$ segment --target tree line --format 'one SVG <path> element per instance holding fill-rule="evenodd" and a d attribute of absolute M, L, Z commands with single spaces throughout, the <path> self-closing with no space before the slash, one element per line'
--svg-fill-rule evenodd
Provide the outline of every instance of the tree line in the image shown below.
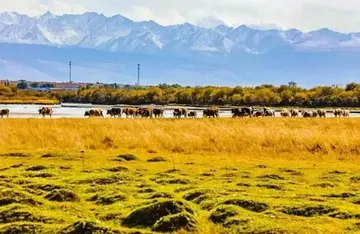
<path fill-rule="evenodd" d="M 157 86 L 147 87 L 121 87 L 113 85 L 107 85 L 100 87 L 96 87 L 89 86 L 80 88 L 76 91 L 32 91 L 19 89 L 18 87 L 11 87 L 0 85 L 0 98 L 4 98 L 4 96 L 17 96 L 21 98 L 32 96 L 44 98 L 55 99 L 64 102 L 103 104 L 113 105 L 116 104 L 124 104 L 133 105 L 148 104 L 165 105 L 172 104 L 202 106 L 214 105 L 219 106 L 272 106 L 276 107 L 285 106 L 312 107 L 356 107 L 360 106 L 360 84 L 356 83 L 352 83 L 348 84 L 344 87 L 334 86 L 320 86 L 308 89 L 300 87 L 295 82 L 290 82 L 289 84 L 277 86 L 267 84 L 254 87 L 244 87 L 240 86 L 232 87 L 218 87 L 214 86 L 198 87 L 185 87 L 178 85 L 173 85 L 161 84 Z"/>
<path fill-rule="evenodd" d="M 269 85 L 264 85 L 253 87 L 243 87 L 239 86 L 233 87 L 217 87 L 213 86 L 201 87 L 184 87 L 177 85 L 169 85 L 163 84 L 156 86 L 145 88 L 118 88 L 108 87 L 92 88 L 94 87 L 82 88 L 73 92 L 60 92 L 56 93 L 57 98 L 63 102 L 72 102 L 102 104 L 127 104 L 131 105 L 148 104 L 155 104 L 159 105 L 176 104 L 200 106 L 209 105 L 213 105 L 222 106 L 226 105 L 239 106 L 268 106 L 329 107 L 356 107 L 360 106 L 360 84 L 354 83 L 347 84 L 344 88 L 336 86 L 320 86 L 309 89 L 301 88 L 294 81 L 288 84 L 279 86 Z"/>

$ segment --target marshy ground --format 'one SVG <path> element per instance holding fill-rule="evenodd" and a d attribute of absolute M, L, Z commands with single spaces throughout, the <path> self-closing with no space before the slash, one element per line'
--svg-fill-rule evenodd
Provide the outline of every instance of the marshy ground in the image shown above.
<path fill-rule="evenodd" d="M 246 120 L 200 120 L 196 121 L 176 120 L 11 120 L 1 121 L 0 163 L 0 233 L 155 233 L 160 232 L 201 233 L 360 233 L 360 175 L 358 143 L 360 132 L 356 128 L 360 121 L 354 120 L 284 120 L 276 119 Z"/>

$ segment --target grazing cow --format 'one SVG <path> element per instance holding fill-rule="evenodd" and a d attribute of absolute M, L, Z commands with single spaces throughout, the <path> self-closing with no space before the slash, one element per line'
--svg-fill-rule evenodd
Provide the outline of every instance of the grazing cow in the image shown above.
<path fill-rule="evenodd" d="M 244 117 L 244 112 L 239 108 L 233 108 L 231 109 L 232 117 L 232 118 L 243 117 Z"/>
<path fill-rule="evenodd" d="M 336 109 L 334 112 L 335 117 L 348 117 L 350 116 L 350 112 L 348 110 Z"/>
<path fill-rule="evenodd" d="M 154 117 L 157 118 L 163 118 L 164 116 L 164 109 L 162 108 L 154 108 L 153 111 Z"/>
<path fill-rule="evenodd" d="M 287 110 L 289 109 L 282 109 L 281 112 L 281 116 L 284 117 L 290 117 L 291 115 L 290 111 Z"/>
<path fill-rule="evenodd" d="M 302 112 L 302 116 L 305 118 L 309 118 L 313 117 L 313 112 L 311 111 L 303 110 Z"/>
<path fill-rule="evenodd" d="M 326 118 L 326 111 L 324 110 L 319 110 L 321 109 L 317 110 L 318 116 L 322 118 L 322 117 L 325 118 Z"/>
<path fill-rule="evenodd" d="M 138 108 L 135 114 L 137 116 L 139 116 L 143 118 L 152 118 L 153 116 L 153 109 L 150 107 L 146 107 L 148 108 Z"/>
<path fill-rule="evenodd" d="M 312 118 L 313 117 L 315 118 L 319 116 L 318 112 L 316 111 L 315 110 L 312 114 Z"/>
<path fill-rule="evenodd" d="M 38 110 L 40 116 L 41 114 L 44 118 L 47 114 L 51 119 L 53 112 L 52 108 L 46 107 L 42 107 L 42 108 Z"/>
<path fill-rule="evenodd" d="M 8 119 L 9 116 L 9 112 L 10 113 L 9 109 L 3 109 L 1 110 L 0 111 L 0 115 L 2 119 L 5 115 Z"/>
<path fill-rule="evenodd" d="M 103 115 L 103 111 L 101 110 L 91 110 L 89 111 L 85 111 L 85 115 L 83 116 L 94 117 L 104 117 Z"/>
<path fill-rule="evenodd" d="M 191 118 L 197 118 L 197 112 L 195 111 L 191 111 L 188 113 L 188 117 Z"/>
<path fill-rule="evenodd" d="M 208 108 L 203 111 L 203 117 L 210 118 L 210 117 L 217 118 L 219 117 L 219 108 L 217 107 L 211 107 L 213 108 Z"/>
<path fill-rule="evenodd" d="M 291 109 L 290 111 L 291 117 L 298 117 L 299 115 L 299 110 L 295 109 Z"/>
<path fill-rule="evenodd" d="M 348 110 L 343 110 L 342 112 L 342 116 L 345 117 L 350 117 L 350 111 Z"/>
<path fill-rule="evenodd" d="M 119 108 L 113 108 L 109 110 L 107 110 L 107 115 L 110 115 L 112 117 L 117 117 L 115 116 L 120 117 L 121 117 L 121 109 Z"/>
<path fill-rule="evenodd" d="M 185 119 L 188 115 L 187 110 L 186 108 L 175 108 L 173 112 L 173 116 L 179 118 L 181 118 L 181 116 L 184 116 Z"/>
<path fill-rule="evenodd" d="M 260 111 L 256 111 L 253 115 L 253 116 L 258 118 L 259 117 L 264 117 L 264 113 L 261 109 Z"/>
<path fill-rule="evenodd" d="M 122 112 L 122 113 L 126 115 L 126 118 L 130 117 L 128 116 L 132 117 L 135 117 L 138 109 L 136 108 L 124 108 Z"/>
<path fill-rule="evenodd" d="M 275 110 L 271 108 L 264 107 L 263 110 L 265 116 L 274 117 L 275 117 Z"/>
<path fill-rule="evenodd" d="M 240 109 L 242 110 L 241 111 L 244 115 L 245 116 L 249 116 L 251 119 L 252 115 L 253 117 L 254 111 L 252 107 L 244 107 Z"/>

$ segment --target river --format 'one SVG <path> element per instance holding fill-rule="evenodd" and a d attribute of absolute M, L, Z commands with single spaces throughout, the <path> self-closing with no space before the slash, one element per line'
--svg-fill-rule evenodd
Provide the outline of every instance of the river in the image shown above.
<path fill-rule="evenodd" d="M 69 104 L 65 104 L 64 106 L 56 105 L 52 106 L 54 113 L 52 118 L 89 118 L 84 116 L 85 111 L 92 109 L 99 109 L 103 110 L 105 115 L 107 109 L 109 109 L 113 106 L 99 105 L 87 105 L 81 106 Z M 38 113 L 38 109 L 42 108 L 44 105 L 0 105 L 0 109 L 10 109 L 10 118 L 43 118 Z M 229 108 L 220 108 L 220 117 L 225 118 L 231 118 L 231 112 Z M 164 118 L 173 118 L 173 107 L 169 106 L 165 107 Z M 198 118 L 202 117 L 202 108 L 194 107 L 188 107 L 188 110 L 193 110 L 198 112 Z M 360 113 L 357 111 L 352 111 L 350 117 L 360 117 Z M 334 117 L 333 113 L 327 113 L 327 117 Z M 276 112 L 276 116 L 280 118 L 280 112 Z M 105 118 L 110 118 L 110 116 L 105 116 Z"/>

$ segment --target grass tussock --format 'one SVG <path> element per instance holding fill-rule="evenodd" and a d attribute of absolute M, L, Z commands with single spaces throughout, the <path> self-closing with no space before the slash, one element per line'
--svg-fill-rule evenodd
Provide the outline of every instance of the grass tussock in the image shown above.
<path fill-rule="evenodd" d="M 227 153 L 234 154 L 243 153 L 262 154 L 270 156 L 287 155 L 295 156 L 304 153 L 324 155 L 334 155 L 338 157 L 346 155 L 360 155 L 360 132 L 358 128 L 360 120 L 353 119 L 248 119 L 234 120 L 230 119 L 210 120 L 159 120 L 129 119 L 125 120 L 95 119 L 10 119 L 1 121 L 0 132 L 7 133 L 0 136 L 0 149 L 5 151 L 19 149 L 26 150 L 41 149 L 61 150 L 65 148 L 69 150 L 105 150 L 116 149 L 143 150 L 147 152 L 165 152 L 190 154 L 207 152 L 212 153 Z"/>

